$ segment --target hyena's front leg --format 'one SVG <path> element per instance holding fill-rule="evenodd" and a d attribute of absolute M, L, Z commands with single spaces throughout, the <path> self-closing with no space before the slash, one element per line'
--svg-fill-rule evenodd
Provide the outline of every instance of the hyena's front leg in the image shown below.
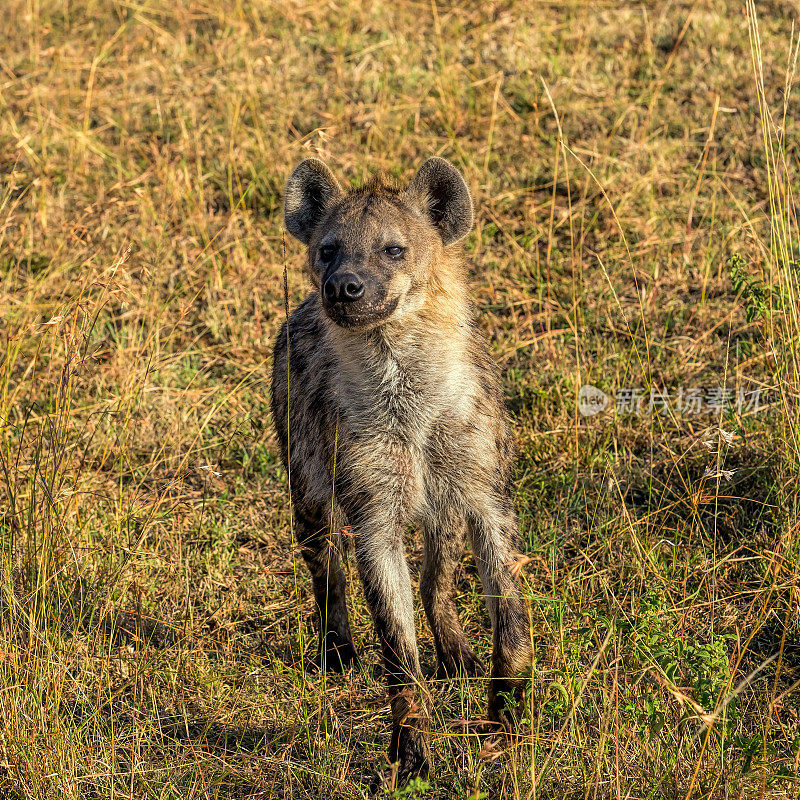
<path fill-rule="evenodd" d="M 531 666 L 532 646 L 530 626 L 526 605 L 521 596 L 520 587 L 509 566 L 519 557 L 516 520 L 511 512 L 498 505 L 488 513 L 484 510 L 475 513 L 469 517 L 468 529 L 477 568 L 480 574 L 493 629 L 493 652 L 488 694 L 488 716 L 509 731 L 515 728 L 523 707 L 526 681 L 519 674 Z"/>
<path fill-rule="evenodd" d="M 423 527 L 425 549 L 420 588 L 423 605 L 433 634 L 437 657 L 437 678 L 441 679 L 458 675 L 473 677 L 484 673 L 483 666 L 472 650 L 468 643 L 459 619 L 454 597 L 455 592 L 454 577 L 463 549 L 465 524 L 463 515 L 452 509 L 431 520 L 426 521 Z"/>
<path fill-rule="evenodd" d="M 338 548 L 331 539 L 331 531 L 320 515 L 304 509 L 295 508 L 295 516 L 297 523 L 297 537 L 303 557 L 311 573 L 313 586 L 319 617 L 319 650 L 318 657 L 320 666 L 332 671 L 340 671 L 358 662 L 351 632 L 346 603 L 346 578 L 342 567 Z"/>
<path fill-rule="evenodd" d="M 354 526 L 355 552 L 365 595 L 381 644 L 392 709 L 392 734 L 389 756 L 392 763 L 399 762 L 399 777 L 403 781 L 415 775 L 427 775 L 429 767 L 428 718 L 427 699 L 421 681 L 413 613 L 413 594 L 407 565 L 403 550 L 402 526 L 387 520 L 373 519 L 364 524 Z"/>

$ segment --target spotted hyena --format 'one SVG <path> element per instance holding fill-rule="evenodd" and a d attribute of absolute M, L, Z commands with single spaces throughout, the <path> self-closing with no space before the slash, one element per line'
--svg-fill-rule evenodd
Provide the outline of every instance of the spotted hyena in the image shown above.
<path fill-rule="evenodd" d="M 381 645 L 390 693 L 393 723 L 390 756 L 403 778 L 428 772 L 428 717 L 416 646 L 412 587 L 403 547 L 403 535 L 410 526 L 421 529 L 426 547 L 419 590 L 434 638 L 440 676 L 481 674 L 484 669 L 468 644 L 454 603 L 454 573 L 468 535 L 484 588 L 493 629 L 493 647 L 488 716 L 508 729 L 515 723 L 507 696 L 523 698 L 522 670 L 531 663 L 529 620 L 511 566 L 517 556 L 517 528 L 510 482 L 512 441 L 498 377 L 469 299 L 462 248 L 457 244 L 473 227 L 473 203 L 461 174 L 443 158 L 428 159 L 407 187 L 396 187 L 380 175 L 358 190 L 344 192 L 326 164 L 310 158 L 297 165 L 286 185 L 284 211 L 287 230 L 308 247 L 307 269 L 315 289 L 282 327 L 274 350 L 273 414 L 290 480 L 298 540 L 312 577 L 320 624 L 320 660 L 330 669 L 342 669 L 357 661 L 347 613 L 345 575 L 331 533 L 350 525 L 360 577 Z"/>

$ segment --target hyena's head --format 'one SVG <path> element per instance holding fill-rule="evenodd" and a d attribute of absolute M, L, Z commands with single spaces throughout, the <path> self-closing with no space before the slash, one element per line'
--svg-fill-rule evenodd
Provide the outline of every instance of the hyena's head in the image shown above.
<path fill-rule="evenodd" d="M 473 204 L 467 184 L 456 168 L 443 158 L 432 158 L 425 162 L 409 185 L 403 188 L 393 186 L 379 176 L 358 190 L 344 192 L 327 165 L 312 157 L 300 163 L 291 174 L 285 190 L 284 213 L 287 230 L 308 247 L 308 265 L 312 279 L 320 292 L 324 310 L 333 322 L 348 329 L 365 330 L 412 314 L 424 305 L 446 248 L 461 239 L 471 230 L 473 222 Z"/>

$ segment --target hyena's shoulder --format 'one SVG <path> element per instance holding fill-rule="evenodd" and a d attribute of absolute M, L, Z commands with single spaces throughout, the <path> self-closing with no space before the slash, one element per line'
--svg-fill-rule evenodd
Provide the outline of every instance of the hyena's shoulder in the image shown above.
<path fill-rule="evenodd" d="M 486 335 L 478 326 L 477 320 L 474 318 L 469 321 L 469 345 L 466 351 L 466 357 L 470 363 L 478 385 L 478 393 L 482 400 L 493 410 L 499 405 L 504 407 L 502 381 L 499 367 L 492 355 Z"/>
<path fill-rule="evenodd" d="M 273 387 L 281 380 L 286 381 L 288 375 L 302 381 L 314 380 L 321 370 L 326 374 L 332 367 L 335 356 L 329 341 L 318 294 L 312 294 L 304 300 L 292 314 L 287 325 L 286 321 L 281 326 L 275 346 L 273 368 Z"/>
<path fill-rule="evenodd" d="M 516 447 L 506 402 L 502 377 L 499 366 L 492 355 L 485 334 L 477 328 L 477 324 L 473 324 L 471 343 L 468 353 L 477 377 L 477 394 L 480 399 L 478 406 L 482 415 L 488 422 L 489 434 L 494 438 L 502 471 L 508 473 L 516 455 Z"/>
<path fill-rule="evenodd" d="M 300 355 L 304 358 L 306 350 L 310 350 L 324 338 L 324 326 L 319 298 L 316 293 L 308 296 L 295 310 L 291 315 L 289 321 L 281 325 L 275 347 L 276 361 L 278 356 L 285 358 L 287 346 L 287 329 L 288 329 L 290 350 L 299 348 L 303 351 Z M 296 364 L 302 371 L 305 367 L 305 363 L 301 361 Z"/>
<path fill-rule="evenodd" d="M 291 463 L 292 487 L 299 500 L 325 494 L 321 487 L 331 486 L 327 476 L 332 455 L 336 421 L 338 417 L 336 383 L 337 370 L 334 353 L 327 336 L 318 295 L 311 295 L 293 312 L 288 323 L 283 323 L 276 342 L 273 366 L 272 387 L 272 413 L 284 459 Z"/>

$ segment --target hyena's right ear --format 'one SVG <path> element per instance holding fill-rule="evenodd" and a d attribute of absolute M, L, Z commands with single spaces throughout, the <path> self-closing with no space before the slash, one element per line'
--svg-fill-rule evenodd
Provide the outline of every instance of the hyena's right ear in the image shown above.
<path fill-rule="evenodd" d="M 284 194 L 284 219 L 287 230 L 302 243 L 308 245 L 312 234 L 327 207 L 342 194 L 342 190 L 330 169 L 321 160 L 310 158 L 303 161 L 294 169 L 287 182 Z"/>

